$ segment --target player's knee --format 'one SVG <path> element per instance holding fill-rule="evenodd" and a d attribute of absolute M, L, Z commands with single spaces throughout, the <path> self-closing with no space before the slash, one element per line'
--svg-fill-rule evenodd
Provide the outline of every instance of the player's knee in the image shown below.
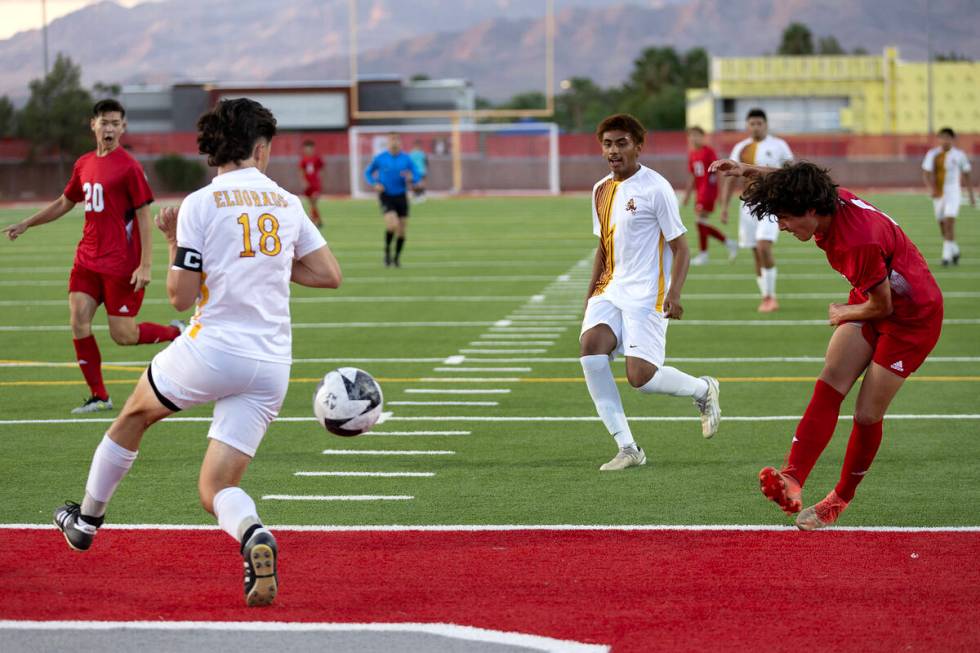
<path fill-rule="evenodd" d="M 112 328 L 110 325 L 110 337 L 116 344 L 125 346 L 138 344 L 138 330 L 134 329 L 116 328 Z"/>
<path fill-rule="evenodd" d="M 213 515 L 214 513 L 214 498 L 218 491 L 209 480 L 203 477 L 199 479 L 198 489 L 199 491 L 199 498 L 202 508 L 207 512 Z"/>
<path fill-rule="evenodd" d="M 654 376 L 657 370 L 655 369 L 651 371 L 646 369 L 636 370 L 627 369 L 627 380 L 631 387 L 638 389 L 647 384 Z"/>
<path fill-rule="evenodd" d="M 865 426 L 875 424 L 883 420 L 884 415 L 883 411 L 876 410 L 873 408 L 859 406 L 855 408 L 854 417 L 854 421 L 858 424 Z"/>

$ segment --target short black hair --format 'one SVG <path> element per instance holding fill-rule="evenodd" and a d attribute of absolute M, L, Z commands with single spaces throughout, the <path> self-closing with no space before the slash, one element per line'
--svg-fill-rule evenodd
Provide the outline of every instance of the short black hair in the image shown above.
<path fill-rule="evenodd" d="M 703 135 L 705 134 L 705 132 L 700 126 L 696 125 L 695 125 L 688 128 L 688 132 L 695 132 L 699 133 Z"/>
<path fill-rule="evenodd" d="M 794 163 L 787 163 L 782 168 L 760 177 L 751 182 L 742 194 L 741 198 L 750 212 L 760 220 L 769 215 L 787 215 L 800 216 L 812 209 L 819 215 L 832 215 L 836 212 L 839 201 L 837 190 L 838 186 L 832 179 L 828 170 L 806 160 Z"/>
<path fill-rule="evenodd" d="M 276 134 L 276 119 L 268 109 L 256 101 L 247 98 L 223 99 L 209 111 L 203 114 L 197 122 L 198 134 L 197 139 L 200 153 L 208 155 L 208 165 L 213 166 L 221 166 L 231 162 L 238 162 L 250 158 L 256 142 L 260 137 L 270 141 Z"/>
<path fill-rule="evenodd" d="M 302 145 L 304 146 L 302 147 L 314 147 L 315 145 L 314 141 L 308 139 L 303 141 Z"/>
<path fill-rule="evenodd" d="M 632 115 L 625 113 L 619 113 L 608 116 L 597 125 L 596 133 L 597 139 L 601 142 L 603 134 L 608 131 L 613 131 L 620 130 L 631 134 L 635 143 L 639 145 L 643 144 L 645 138 L 646 130 L 640 121 Z"/>
<path fill-rule="evenodd" d="M 938 135 L 942 136 L 943 135 L 947 135 L 951 138 L 955 138 L 955 133 L 953 129 L 949 127 L 943 127 L 938 131 Z"/>
<path fill-rule="evenodd" d="M 124 119 L 126 114 L 126 112 L 122 104 L 117 100 L 113 98 L 107 98 L 97 101 L 93 107 L 92 113 L 92 117 L 98 117 L 106 113 L 119 112 Z"/>
<path fill-rule="evenodd" d="M 757 117 L 762 119 L 768 123 L 766 112 L 762 109 L 757 107 L 749 110 L 746 116 L 746 120 Z"/>

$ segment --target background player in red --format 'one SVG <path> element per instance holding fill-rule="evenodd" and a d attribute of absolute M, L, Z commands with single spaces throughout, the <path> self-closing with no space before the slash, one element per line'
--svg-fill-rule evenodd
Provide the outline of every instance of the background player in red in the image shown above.
<path fill-rule="evenodd" d="M 811 469 L 833 435 L 842 401 L 857 379 L 864 374 L 854 410 L 853 426 L 838 484 L 823 500 L 799 513 L 795 523 L 805 531 L 832 525 L 854 497 L 855 489 L 868 471 L 882 440 L 882 421 L 887 408 L 907 377 L 922 364 L 939 339 L 943 318 L 943 296 L 920 252 L 892 218 L 833 182 L 827 171 L 807 162 L 786 165 L 779 170 L 725 160 L 713 163 L 709 170 L 754 179 L 741 197 L 755 216 L 776 215 L 781 231 L 787 231 L 803 242 L 812 239 L 823 249 L 832 268 L 842 274 L 852 286 L 848 302 L 829 305 L 829 324 L 835 328 L 827 350 L 824 365 L 808 407 L 797 428 L 785 467 L 780 472 L 768 466 L 759 472 L 762 492 L 790 515 L 801 510 L 801 491 Z"/>
<path fill-rule="evenodd" d="M 718 193 L 717 175 L 708 172 L 709 165 L 718 158 L 714 150 L 704 142 L 705 133 L 701 127 L 694 126 L 688 129 L 689 154 L 688 159 L 688 166 L 691 176 L 682 205 L 687 205 L 692 195 L 692 191 L 696 191 L 695 210 L 699 240 L 699 252 L 691 261 L 691 265 L 702 265 L 708 262 L 708 239 L 713 238 L 726 245 L 729 251 L 729 260 L 734 260 L 738 251 L 737 241 L 726 237 L 721 231 L 709 224 L 710 214 L 713 212 Z"/>
<path fill-rule="evenodd" d="M 307 197 L 310 203 L 310 218 L 317 227 L 322 227 L 322 221 L 317 206 L 319 197 L 322 192 L 320 174 L 324 164 L 320 156 L 315 153 L 315 145 L 313 141 L 307 139 L 303 145 L 303 156 L 300 161 L 300 167 L 305 184 L 303 195 Z"/>
<path fill-rule="evenodd" d="M 176 322 L 168 326 L 146 322 L 137 324 L 135 320 L 143 301 L 144 289 L 151 281 L 152 223 L 149 204 L 154 200 L 142 167 L 119 143 L 126 128 L 124 107 L 116 100 L 106 99 L 95 104 L 90 124 L 96 140 L 96 149 L 76 160 L 71 177 L 62 195 L 41 211 L 3 230 L 12 241 L 30 228 L 56 220 L 84 201 L 85 223 L 69 280 L 69 301 L 72 333 L 78 362 L 92 396 L 71 412 L 76 414 L 112 409 L 112 404 L 102 378 L 100 351 L 91 330 L 92 319 L 99 304 L 105 304 L 110 335 L 117 344 L 128 345 L 157 343 L 174 340 L 181 332 Z"/>

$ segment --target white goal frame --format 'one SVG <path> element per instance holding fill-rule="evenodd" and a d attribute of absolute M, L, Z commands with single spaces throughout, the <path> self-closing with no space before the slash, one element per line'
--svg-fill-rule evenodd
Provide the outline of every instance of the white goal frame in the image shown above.
<path fill-rule="evenodd" d="M 542 188 L 540 192 L 553 195 L 560 194 L 559 148 L 558 141 L 559 129 L 556 123 L 463 123 L 455 119 L 452 123 L 426 124 L 393 124 L 385 125 L 353 126 L 348 130 L 349 152 L 349 165 L 351 197 L 363 199 L 374 197 L 374 192 L 369 189 L 365 190 L 363 175 L 368 162 L 362 157 L 359 146 L 359 136 L 366 134 L 445 132 L 451 136 L 452 176 L 453 181 L 450 194 L 466 192 L 462 187 L 462 157 L 460 136 L 461 132 L 527 132 L 539 133 L 546 130 L 548 139 L 548 188 Z M 516 189 L 501 188 L 489 190 L 480 190 L 481 194 L 514 194 Z M 536 191 L 519 191 L 531 194 Z"/>

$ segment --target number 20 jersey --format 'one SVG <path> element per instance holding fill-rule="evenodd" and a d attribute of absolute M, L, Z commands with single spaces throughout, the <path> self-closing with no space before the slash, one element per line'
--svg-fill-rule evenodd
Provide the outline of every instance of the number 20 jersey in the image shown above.
<path fill-rule="evenodd" d="M 253 359 L 284 363 L 291 363 L 290 280 L 293 262 L 326 245 L 325 240 L 306 215 L 298 198 L 284 190 L 254 167 L 217 175 L 211 184 L 189 195 L 182 203 L 178 214 L 177 246 L 200 254 L 201 287 L 196 311 L 184 335 L 197 342 L 230 353 Z M 174 268 L 189 269 L 184 263 Z M 191 254 L 191 264 L 198 260 Z"/>

